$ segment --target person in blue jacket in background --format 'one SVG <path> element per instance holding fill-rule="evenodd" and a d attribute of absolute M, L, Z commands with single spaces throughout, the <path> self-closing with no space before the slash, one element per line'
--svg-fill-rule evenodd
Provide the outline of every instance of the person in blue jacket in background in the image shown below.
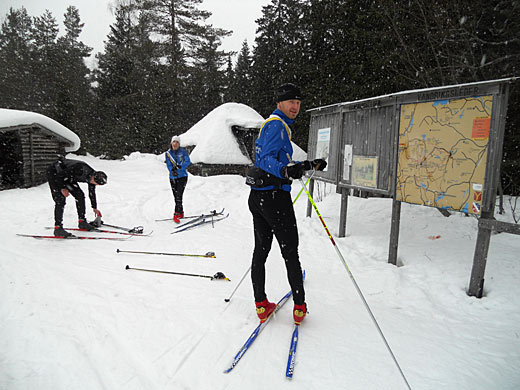
<path fill-rule="evenodd" d="M 255 244 L 252 260 L 251 275 L 257 315 L 262 323 L 275 311 L 276 304 L 268 301 L 265 291 L 265 263 L 271 248 L 273 236 L 277 239 L 286 266 L 288 279 L 292 290 L 294 303 L 293 318 L 296 325 L 300 324 L 307 312 L 301 265 L 298 254 L 298 233 L 294 211 L 290 193 L 292 179 L 301 179 L 306 170 L 312 169 L 323 170 L 327 163 L 322 159 L 292 163 L 291 125 L 299 113 L 302 97 L 300 88 L 288 82 L 277 89 L 277 107 L 271 115 L 262 125 L 256 143 L 256 155 L 255 166 L 250 168 L 247 173 L 246 182 L 251 188 L 248 205 L 253 217 Z"/>
<path fill-rule="evenodd" d="M 171 140 L 171 147 L 165 154 L 165 159 L 169 172 L 169 179 L 174 198 L 175 204 L 173 219 L 175 223 L 179 223 L 181 218 L 184 218 L 183 201 L 183 194 L 187 183 L 188 177 L 187 168 L 191 163 L 189 155 L 185 148 L 180 147 L 180 136 L 173 136 Z"/>

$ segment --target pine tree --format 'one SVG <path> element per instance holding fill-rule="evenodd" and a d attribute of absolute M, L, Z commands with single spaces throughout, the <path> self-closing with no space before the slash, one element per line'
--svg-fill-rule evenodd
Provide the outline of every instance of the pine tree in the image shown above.
<path fill-rule="evenodd" d="M 263 7 L 263 15 L 258 21 L 259 26 L 257 30 L 258 34 L 255 40 L 256 46 L 253 54 L 252 81 L 252 88 L 255 92 L 252 98 L 252 105 L 262 116 L 266 117 L 272 112 L 275 101 L 275 91 L 280 84 L 291 82 L 300 85 L 303 77 L 302 65 L 305 61 L 305 30 L 310 27 L 303 25 L 302 16 L 310 0 L 272 0 L 272 4 Z M 306 145 L 308 134 L 305 114 L 303 120 L 299 117 L 294 126 L 296 130 L 293 139 L 298 145 Z"/>
<path fill-rule="evenodd" d="M 60 67 L 60 52 L 57 43 L 57 39 L 59 31 L 57 22 L 51 12 L 47 10 L 42 16 L 33 18 L 33 26 L 30 32 L 30 36 L 32 41 L 32 64 L 31 68 L 34 76 L 34 84 L 32 88 L 30 98 L 33 102 L 33 106 L 32 111 L 38 112 L 53 118 L 58 117 L 58 109 L 57 105 L 60 88 L 58 80 L 63 71 Z"/>
<path fill-rule="evenodd" d="M 164 74 L 167 76 L 164 100 L 164 112 L 168 114 L 167 127 L 172 134 L 179 134 L 185 131 L 192 125 L 201 118 L 199 113 L 214 108 L 215 97 L 222 92 L 212 92 L 211 101 L 201 101 L 199 86 L 205 84 L 202 73 L 193 67 L 199 63 L 204 63 L 209 66 L 207 62 L 213 51 L 215 52 L 213 68 L 221 68 L 221 61 L 226 55 L 217 51 L 221 38 L 230 34 L 230 32 L 204 23 L 211 13 L 197 8 L 203 0 L 141 0 L 141 8 L 150 19 L 153 32 L 159 37 L 160 50 L 168 71 Z M 201 107 L 194 106 L 198 101 Z"/>
<path fill-rule="evenodd" d="M 238 55 L 234 71 L 234 75 L 230 90 L 230 96 L 233 101 L 242 103 L 248 105 L 252 105 L 252 95 L 253 95 L 251 87 L 252 79 L 252 61 L 247 40 L 244 40 L 241 50 Z"/>
<path fill-rule="evenodd" d="M 139 65 L 135 54 L 138 50 L 138 28 L 135 21 L 137 15 L 135 9 L 131 6 L 121 4 L 116 10 L 114 25 L 110 25 L 110 31 L 105 46 L 105 52 L 98 55 L 98 69 L 96 73 L 98 104 L 98 110 L 100 110 L 99 137 L 100 142 L 96 145 L 98 152 L 111 157 L 119 157 L 137 150 L 145 151 L 141 142 L 141 114 L 143 107 L 141 82 L 146 79 L 146 72 L 141 71 L 148 66 Z"/>
<path fill-rule="evenodd" d="M 228 54 L 226 69 L 225 74 L 224 96 L 223 99 L 226 102 L 233 102 L 235 101 L 234 94 L 232 90 L 232 85 L 234 81 L 234 72 L 232 59 L 231 54 Z"/>
<path fill-rule="evenodd" d="M 59 90 L 57 97 L 57 110 L 55 119 L 77 133 L 82 140 L 82 148 L 87 149 L 90 142 L 92 109 L 93 100 L 89 83 L 90 72 L 85 63 L 85 59 L 89 56 L 92 49 L 79 40 L 79 37 L 84 25 L 80 19 L 79 10 L 73 6 L 69 6 L 64 14 L 65 36 L 58 38 L 59 62 L 60 71 L 56 73 Z"/>
<path fill-rule="evenodd" d="M 11 8 L 0 28 L 0 91 L 0 107 L 25 110 L 31 108 L 31 103 L 28 99 L 28 91 L 31 90 L 33 83 L 31 53 L 31 44 L 29 34 L 32 27 L 32 21 L 25 8 L 23 7 L 18 10 Z"/>
<path fill-rule="evenodd" d="M 198 108 L 200 110 L 193 112 L 194 116 L 192 120 L 197 121 L 199 120 L 217 106 L 223 103 L 224 92 L 225 88 L 225 73 L 222 69 L 228 56 L 225 52 L 218 50 L 221 41 L 215 36 L 209 36 L 196 51 L 193 66 L 190 66 L 191 81 L 189 84 L 193 85 L 196 89 L 193 94 L 196 98 L 194 109 Z"/>

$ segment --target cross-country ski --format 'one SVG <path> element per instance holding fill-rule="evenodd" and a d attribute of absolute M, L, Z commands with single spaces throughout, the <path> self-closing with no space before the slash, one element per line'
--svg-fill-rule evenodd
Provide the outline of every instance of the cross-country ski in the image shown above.
<path fill-rule="evenodd" d="M 73 235 L 66 237 L 57 236 L 51 235 L 43 235 L 23 234 L 17 234 L 17 236 L 28 237 L 39 239 L 52 239 L 75 240 L 107 240 L 122 241 L 126 240 L 131 237 L 110 237 L 88 236 L 79 236 Z"/>

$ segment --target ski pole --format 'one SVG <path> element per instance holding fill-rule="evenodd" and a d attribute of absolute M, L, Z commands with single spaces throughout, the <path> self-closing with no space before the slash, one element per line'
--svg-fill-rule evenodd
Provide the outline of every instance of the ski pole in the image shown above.
<path fill-rule="evenodd" d="M 345 267 L 353 284 L 379 333 L 382 338 L 385 345 L 391 356 L 399 371 L 401 376 L 406 384 L 409 390 L 412 390 L 400 366 L 381 329 L 361 290 L 356 281 L 341 252 L 337 246 L 315 203 L 311 195 L 302 179 L 300 178 L 300 182 L 304 189 L 308 197 L 330 240 L 338 256 Z M 293 162 L 289 154 L 287 152 L 287 156 L 289 159 L 289 161 Z"/>
<path fill-rule="evenodd" d="M 229 297 L 230 298 L 225 298 L 225 302 L 229 302 L 237 290 L 239 286 L 240 286 L 244 279 L 251 269 L 252 265 L 250 265 L 246 272 L 244 274 L 235 288 Z"/>
<path fill-rule="evenodd" d="M 219 280 L 225 280 L 230 281 L 222 272 L 218 272 L 213 275 L 214 276 L 197 274 L 183 273 L 170 271 L 166 271 L 149 269 L 135 268 L 131 267 L 128 265 L 126 265 L 125 269 L 130 270 L 134 270 L 159 273 L 172 274 L 186 276 L 200 277 L 204 278 L 208 278 L 212 280 L 216 279 Z"/>
<path fill-rule="evenodd" d="M 178 256 L 199 257 L 212 258 L 216 258 L 215 252 L 208 252 L 205 254 L 193 254 L 171 253 L 152 252 L 142 251 L 137 251 L 123 250 L 117 249 L 116 252 L 119 253 L 133 253 L 140 254 L 161 255 Z"/>

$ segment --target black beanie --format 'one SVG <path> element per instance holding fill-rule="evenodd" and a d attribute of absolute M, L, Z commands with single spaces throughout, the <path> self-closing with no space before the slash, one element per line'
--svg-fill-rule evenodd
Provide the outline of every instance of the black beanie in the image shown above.
<path fill-rule="evenodd" d="M 288 83 L 280 86 L 277 90 L 277 102 L 281 102 L 287 100 L 303 100 L 301 93 L 300 88 L 294 84 L 290 83 Z"/>
<path fill-rule="evenodd" d="M 98 185 L 105 185 L 107 182 L 107 176 L 105 172 L 101 171 L 97 171 L 93 174 L 94 180 Z"/>

